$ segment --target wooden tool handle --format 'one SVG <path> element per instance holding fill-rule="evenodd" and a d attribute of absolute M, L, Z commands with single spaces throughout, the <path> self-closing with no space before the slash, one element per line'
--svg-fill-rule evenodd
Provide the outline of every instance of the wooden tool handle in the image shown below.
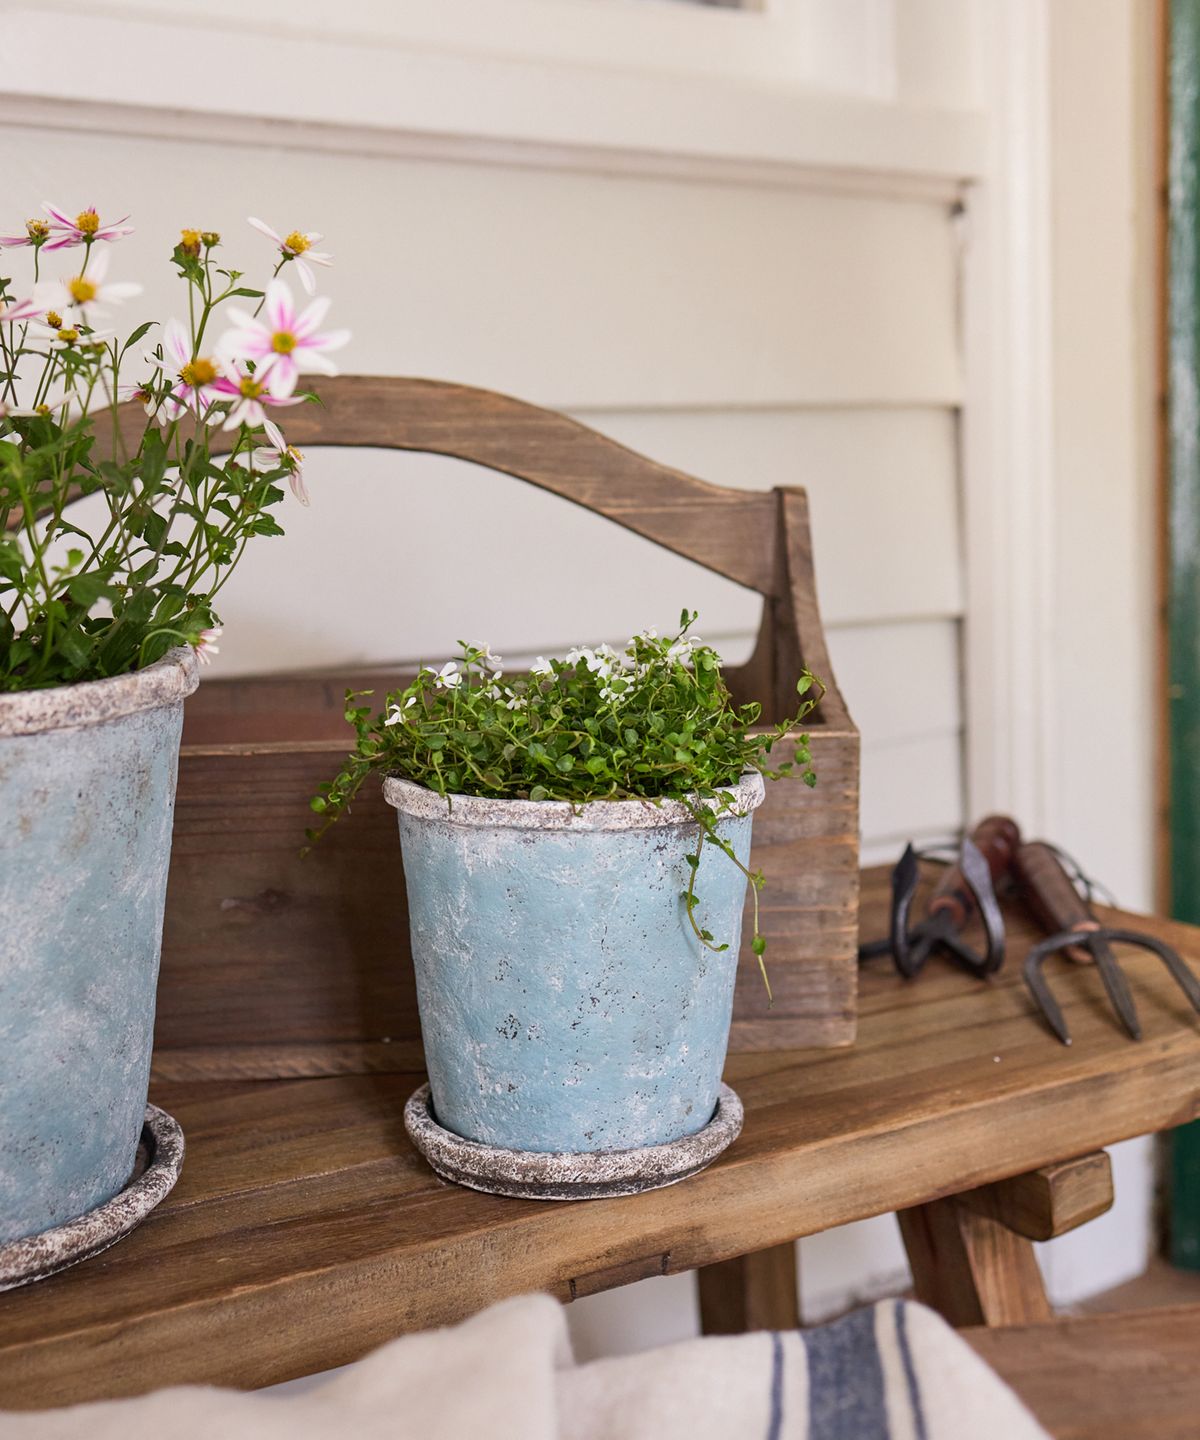
<path fill-rule="evenodd" d="M 1073 930 L 1086 931 L 1099 929 L 1099 923 L 1075 887 L 1054 850 L 1043 842 L 1029 842 L 1020 846 L 1016 853 L 1015 866 L 1024 896 L 1040 923 L 1051 933 Z"/>
<path fill-rule="evenodd" d="M 985 817 L 972 831 L 970 837 L 987 861 L 994 885 L 1008 871 L 1020 843 L 1020 831 L 1015 821 L 1003 814 Z M 931 915 L 940 911 L 950 911 L 957 929 L 963 928 L 974 912 L 975 904 L 959 866 L 948 866 L 934 890 L 928 909 Z"/>

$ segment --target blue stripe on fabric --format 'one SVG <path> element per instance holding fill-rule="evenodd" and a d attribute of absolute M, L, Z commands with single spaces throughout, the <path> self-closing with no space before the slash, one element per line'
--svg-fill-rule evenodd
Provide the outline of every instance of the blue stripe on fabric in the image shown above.
<path fill-rule="evenodd" d="M 916 1440 L 928 1440 L 928 1433 L 923 1412 L 922 1400 L 913 1357 L 907 1331 L 907 1303 L 902 1300 L 896 1303 L 896 1334 L 907 1384 Z"/>
<path fill-rule="evenodd" d="M 867 1308 L 826 1326 L 801 1333 L 807 1352 L 809 1383 L 809 1440 L 889 1440 L 883 1370 L 875 1338 L 875 1311 Z"/>
<path fill-rule="evenodd" d="M 782 1432 L 783 1412 L 782 1394 L 783 1384 L 783 1352 L 781 1336 L 777 1333 L 772 1333 L 772 1365 L 769 1420 L 766 1440 L 779 1440 Z"/>

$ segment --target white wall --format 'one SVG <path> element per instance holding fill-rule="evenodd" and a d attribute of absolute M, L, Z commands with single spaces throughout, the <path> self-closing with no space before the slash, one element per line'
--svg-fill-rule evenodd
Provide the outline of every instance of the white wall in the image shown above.
<path fill-rule="evenodd" d="M 1029 417 L 1010 403 L 1023 373 L 1008 342 L 988 362 L 1008 366 L 1005 385 L 980 384 L 982 356 L 962 313 L 982 314 L 962 246 L 1020 267 L 1021 246 L 994 226 L 1014 170 L 1002 167 L 996 69 L 985 52 L 993 0 L 776 0 L 787 45 L 758 43 L 747 15 L 619 0 L 519 0 L 500 27 L 487 0 L 386 4 L 194 4 L 192 0 L 0 3 L 6 38 L 32 59 L 0 95 L 0 168 L 5 216 L 19 221 L 43 199 L 133 212 L 139 233 L 113 254 L 114 267 L 148 281 L 137 316 L 170 313 L 165 256 L 182 224 L 221 229 L 233 260 L 267 258 L 244 216 L 324 231 L 337 264 L 325 277 L 338 322 L 356 331 L 344 369 L 452 377 L 565 409 L 651 455 L 723 484 L 807 484 L 812 498 L 820 591 L 838 676 L 863 733 L 863 833 L 867 858 L 891 856 L 903 836 L 938 837 L 962 822 L 968 785 L 976 809 L 1031 794 L 996 758 L 1011 728 L 988 680 L 999 641 L 1019 660 L 1023 638 L 1004 632 L 1002 569 L 1028 540 L 1010 506 L 1004 540 L 981 518 L 981 495 L 1018 493 L 990 446 L 960 447 L 964 399 L 976 435 L 1016 433 Z M 1047 764 L 1032 792 L 1041 819 L 1133 902 L 1148 896 L 1151 786 L 1145 749 L 1120 753 L 1125 716 L 1091 704 L 1092 679 L 1123 674 L 1122 708 L 1146 712 L 1151 558 L 1148 479 L 1143 157 L 1150 71 L 1137 0 L 1012 0 L 1012 33 L 1042 36 L 1046 68 L 1026 67 L 1049 109 L 1045 138 L 1054 206 L 1044 214 L 1049 285 L 1045 478 L 1063 557 L 1047 600 Z M 757 620 L 753 597 L 547 496 L 447 460 L 324 453 L 310 457 L 311 511 L 287 506 L 287 541 L 264 541 L 223 596 L 223 673 L 444 655 L 460 636 L 528 652 L 669 623 L 687 603 L 733 658 L 745 653 Z M 803 1303 L 814 1316 L 897 1283 L 905 1271 L 892 1219 L 802 1242 Z M 691 1332 L 691 1277 L 678 1277 L 578 1303 L 571 1321 L 587 1353 Z M 1051 1279 L 1062 1295 L 1135 1266 L 1145 1246 L 1147 1167 L 1135 1147 L 1106 1270 L 1081 1236 Z M 89 96 L 72 93 L 57 45 L 65 24 L 89 56 Z"/>

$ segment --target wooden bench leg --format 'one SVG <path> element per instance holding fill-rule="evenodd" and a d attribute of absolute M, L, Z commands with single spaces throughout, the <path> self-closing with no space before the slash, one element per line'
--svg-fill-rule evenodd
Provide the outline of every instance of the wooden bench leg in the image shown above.
<path fill-rule="evenodd" d="M 701 1331 L 705 1335 L 736 1334 L 765 1329 L 788 1330 L 799 1326 L 796 1247 L 793 1241 L 765 1250 L 698 1268 Z"/>
<path fill-rule="evenodd" d="M 898 1219 L 913 1275 L 916 1298 L 936 1309 L 955 1327 L 1015 1325 L 1047 1321 L 1053 1317 L 1031 1242 L 1065 1233 L 1110 1208 L 1113 1197 L 1110 1160 L 1103 1151 L 900 1212 Z"/>

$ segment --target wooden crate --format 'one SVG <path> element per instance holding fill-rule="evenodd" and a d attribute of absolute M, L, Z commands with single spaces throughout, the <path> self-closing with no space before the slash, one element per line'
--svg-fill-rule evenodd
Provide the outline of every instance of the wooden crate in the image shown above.
<path fill-rule="evenodd" d="M 300 857 L 310 795 L 333 773 L 351 738 L 341 716 L 345 688 L 385 690 L 405 681 L 402 671 L 347 672 L 205 683 L 187 705 L 165 926 L 154 1067 L 159 1078 L 239 1078 L 410 1070 L 422 1064 L 396 817 L 374 783 L 310 856 Z M 802 662 L 824 677 L 829 690 L 809 726 L 819 785 L 777 782 L 756 815 L 753 862 L 768 874 L 762 919 L 776 1004 L 770 1010 L 747 938 L 738 974 L 732 1044 L 737 1051 L 850 1044 L 856 1028 L 859 737 L 833 679 L 816 602 L 806 500 L 802 489 L 750 492 L 722 489 L 662 467 L 561 416 L 501 396 L 427 381 L 349 377 L 320 384 L 324 407 L 307 407 L 290 417 L 289 437 L 297 444 L 369 445 L 457 455 L 550 489 L 760 592 L 765 602 L 759 642 L 751 661 L 728 677 L 738 699 L 760 699 L 767 722 L 794 703 L 793 681 Z"/>

